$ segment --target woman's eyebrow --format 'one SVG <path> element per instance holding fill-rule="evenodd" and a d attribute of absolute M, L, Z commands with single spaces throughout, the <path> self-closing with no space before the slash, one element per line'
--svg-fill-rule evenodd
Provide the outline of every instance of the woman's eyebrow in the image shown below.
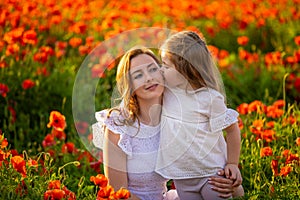
<path fill-rule="evenodd" d="M 142 71 L 141 67 L 143 66 L 144 67 L 144 65 L 140 65 L 142 66 L 139 66 L 139 68 L 131 72 L 131 74 L 135 74 L 134 73 Z M 148 68 L 155 64 L 156 63 L 150 62 L 152 63 L 147 64 L 145 67 Z"/>
<path fill-rule="evenodd" d="M 148 64 L 147 67 L 148 68 L 152 66 L 153 65 L 155 65 L 155 63 L 151 62 L 153 63 Z"/>

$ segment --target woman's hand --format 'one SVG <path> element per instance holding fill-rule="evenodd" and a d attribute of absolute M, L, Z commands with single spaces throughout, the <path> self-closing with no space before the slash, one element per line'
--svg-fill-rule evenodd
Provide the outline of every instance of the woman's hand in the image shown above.
<path fill-rule="evenodd" d="M 222 177 L 212 176 L 214 177 L 210 177 L 208 183 L 212 185 L 213 186 L 212 189 L 220 193 L 219 196 L 223 198 L 228 198 L 232 197 L 234 190 L 233 184 L 233 180 L 225 178 L 226 177 Z M 222 176 L 224 174 L 224 170 L 223 172 L 217 174 Z"/>

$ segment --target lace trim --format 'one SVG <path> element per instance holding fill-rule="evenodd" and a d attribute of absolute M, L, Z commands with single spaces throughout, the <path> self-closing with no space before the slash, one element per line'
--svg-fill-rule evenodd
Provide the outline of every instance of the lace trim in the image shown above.
<path fill-rule="evenodd" d="M 147 139 L 146 143 L 151 136 L 152 137 L 156 135 L 160 132 L 160 124 L 156 126 L 150 126 L 140 123 L 140 129 L 137 128 L 138 124 L 137 122 L 130 126 L 122 125 L 118 122 L 122 122 L 122 116 L 115 112 L 111 113 L 111 117 L 107 118 L 108 110 L 103 110 L 96 113 L 96 118 L 98 122 L 92 125 L 93 133 L 93 142 L 95 146 L 103 150 L 103 143 L 104 141 L 105 127 L 116 134 L 120 134 L 120 139 L 118 145 L 127 155 L 132 156 L 132 139 L 143 141 L 143 139 Z M 141 141 L 141 147 L 149 146 L 148 143 L 143 145 Z"/>
<path fill-rule="evenodd" d="M 237 119 L 239 115 L 235 110 L 231 109 L 227 109 L 225 113 L 222 114 L 215 118 L 211 119 L 210 118 L 210 123 L 211 131 L 213 132 L 217 132 L 222 130 L 226 128 L 232 124 L 237 122 L 239 120 Z"/>
<path fill-rule="evenodd" d="M 108 110 L 103 110 L 101 111 L 96 113 L 96 118 L 98 122 L 92 125 L 93 133 L 93 142 L 95 146 L 103 150 L 103 144 L 104 140 L 105 128 L 107 128 L 116 134 L 120 134 L 120 139 L 118 143 L 118 145 L 127 155 L 132 156 L 132 147 L 130 141 L 130 136 L 127 135 L 127 129 L 126 131 L 127 126 L 120 126 L 116 124 L 116 121 L 120 121 L 120 115 L 113 114 L 108 118 L 107 119 Z"/>

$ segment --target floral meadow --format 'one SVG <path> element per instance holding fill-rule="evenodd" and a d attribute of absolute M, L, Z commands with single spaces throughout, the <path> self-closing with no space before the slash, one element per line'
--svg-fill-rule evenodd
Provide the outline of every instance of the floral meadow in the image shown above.
<path fill-rule="evenodd" d="M 74 120 L 72 110 L 72 93 L 76 75 L 83 61 L 97 45 L 126 31 L 146 27 L 164 28 L 176 31 L 185 30 L 193 30 L 204 37 L 221 72 L 226 89 L 228 106 L 239 111 L 239 125 L 241 132 L 241 153 L 239 166 L 243 177 L 243 186 L 246 194 L 242 199 L 298 199 L 300 195 L 300 162 L 299 158 L 300 142 L 300 0 L 250 0 L 246 1 L 228 0 L 188 0 L 177 1 L 163 0 L 133 0 L 129 2 L 113 0 L 105 1 L 89 0 L 29 0 L 1 0 L 0 5 L 0 169 L 0 199 L 69 199 L 129 199 L 130 193 L 125 187 L 117 191 L 109 185 L 107 179 L 103 174 L 102 157 L 101 153 L 90 152 L 82 142 L 82 135 L 92 145 L 92 136 L 90 124 L 83 120 Z M 99 80 L 95 100 L 95 109 L 100 110 L 111 106 L 110 98 L 115 83 L 116 63 L 96 64 L 90 67 L 90 79 Z M 94 114 L 90 113 L 92 119 Z"/>

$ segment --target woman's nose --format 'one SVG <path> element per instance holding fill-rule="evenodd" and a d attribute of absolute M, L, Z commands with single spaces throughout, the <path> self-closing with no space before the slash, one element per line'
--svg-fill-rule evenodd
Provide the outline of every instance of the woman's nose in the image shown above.
<path fill-rule="evenodd" d="M 149 81 L 153 80 L 153 76 L 148 72 L 146 72 L 145 75 L 145 81 L 147 82 L 151 82 Z"/>

